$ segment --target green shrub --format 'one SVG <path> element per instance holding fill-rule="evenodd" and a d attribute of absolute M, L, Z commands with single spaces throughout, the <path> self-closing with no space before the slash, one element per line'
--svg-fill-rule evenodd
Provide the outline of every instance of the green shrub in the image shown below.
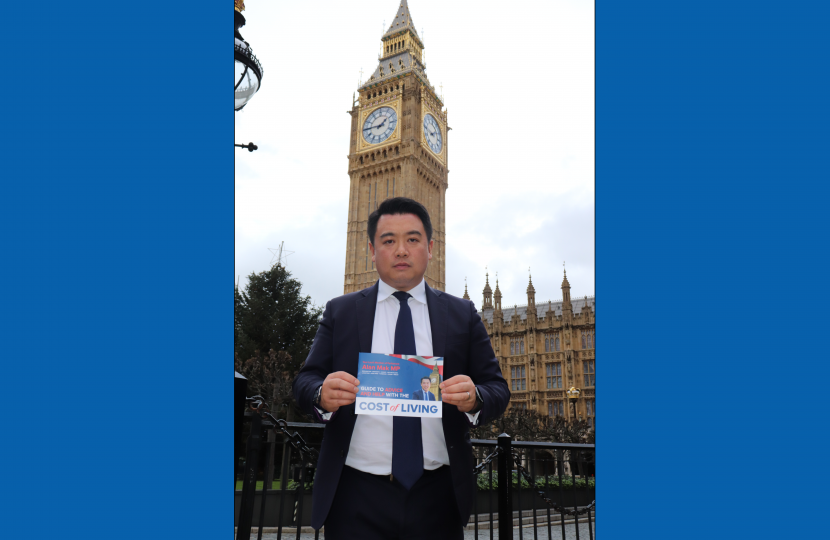
<path fill-rule="evenodd" d="M 494 472 L 491 478 L 489 474 L 486 470 L 476 477 L 477 488 L 479 491 L 498 490 L 498 475 Z M 578 478 L 575 480 L 570 476 L 562 476 L 562 489 L 585 488 L 583 487 L 595 488 L 595 477 L 589 477 L 586 482 L 586 478 Z M 559 479 L 558 475 L 549 475 L 547 478 L 547 485 L 548 489 L 559 489 Z M 535 477 L 535 485 L 537 489 L 544 489 L 546 484 L 544 475 Z M 518 489 L 519 485 L 519 474 L 515 471 L 512 475 L 512 485 L 513 489 Z M 531 486 L 522 475 L 521 480 L 521 489 L 527 489 Z"/>

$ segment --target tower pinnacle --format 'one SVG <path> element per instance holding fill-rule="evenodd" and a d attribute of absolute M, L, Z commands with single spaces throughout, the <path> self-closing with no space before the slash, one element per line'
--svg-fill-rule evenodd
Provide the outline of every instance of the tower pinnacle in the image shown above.
<path fill-rule="evenodd" d="M 571 303 L 570 292 L 570 285 L 567 278 L 566 272 L 565 271 L 563 281 L 561 286 L 563 297 L 563 305 L 562 303 L 563 312 L 566 312 L 570 313 L 572 309 Z"/>
<path fill-rule="evenodd" d="M 532 277 L 530 274 L 530 267 L 529 270 L 529 283 L 527 289 L 527 298 L 528 296 L 527 311 L 528 317 L 533 316 L 534 318 L 536 314 L 535 297 L 535 289 L 532 283 Z"/>
<path fill-rule="evenodd" d="M 489 284 L 489 271 L 486 275 L 486 282 L 485 286 L 483 290 L 483 300 L 482 309 L 493 309 L 492 300 L 492 290 Z"/>
<path fill-rule="evenodd" d="M 405 73 L 410 72 L 416 73 L 422 81 L 428 85 L 432 93 L 443 107 L 443 99 L 438 98 L 436 91 L 427 81 L 423 56 L 424 44 L 419 36 L 412 19 L 406 0 L 401 0 L 399 8 L 391 24 L 381 38 L 381 46 L 378 66 L 368 79 L 361 83 L 360 92 L 380 82 L 398 78 Z"/>
<path fill-rule="evenodd" d="M 413 34 L 414 38 L 421 42 L 411 16 L 408 6 L 407 0 L 402 0 L 398 10 L 388 30 L 383 34 L 382 39 L 385 41 L 387 37 L 396 35 L 403 31 L 409 31 Z M 422 42 L 420 47 L 423 47 Z"/>

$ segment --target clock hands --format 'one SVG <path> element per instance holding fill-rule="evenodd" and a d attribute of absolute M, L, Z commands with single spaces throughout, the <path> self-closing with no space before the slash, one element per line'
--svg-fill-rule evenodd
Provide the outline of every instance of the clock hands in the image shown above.
<path fill-rule="evenodd" d="M 385 117 L 383 122 L 382 123 L 375 126 L 371 126 L 368 128 L 364 128 L 364 131 L 370 130 L 383 127 L 385 124 L 389 119 L 388 117 Z"/>

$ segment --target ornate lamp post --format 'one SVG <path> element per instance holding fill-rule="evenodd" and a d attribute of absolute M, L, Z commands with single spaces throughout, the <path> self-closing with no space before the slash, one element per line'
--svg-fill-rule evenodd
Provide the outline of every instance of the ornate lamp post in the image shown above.
<path fill-rule="evenodd" d="M 244 11 L 244 0 L 235 0 L 234 27 L 234 49 L 235 69 L 234 106 L 235 111 L 241 110 L 260 88 L 263 72 L 262 66 L 254 55 L 250 46 L 242 37 L 238 30 L 247 23 L 241 12 Z"/>
<path fill-rule="evenodd" d="M 574 412 L 573 417 L 574 422 L 577 418 L 577 410 L 576 405 L 581 391 L 572 386 L 566 393 L 570 401 L 573 405 Z"/>

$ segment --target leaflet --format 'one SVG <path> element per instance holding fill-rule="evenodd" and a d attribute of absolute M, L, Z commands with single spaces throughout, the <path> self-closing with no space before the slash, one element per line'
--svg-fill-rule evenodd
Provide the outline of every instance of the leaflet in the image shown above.
<path fill-rule="evenodd" d="M 359 353 L 360 366 L 357 377 L 360 381 L 359 391 L 356 400 L 356 414 L 441 418 L 442 414 L 441 391 L 439 386 L 443 379 L 443 357 L 365 353 Z"/>

